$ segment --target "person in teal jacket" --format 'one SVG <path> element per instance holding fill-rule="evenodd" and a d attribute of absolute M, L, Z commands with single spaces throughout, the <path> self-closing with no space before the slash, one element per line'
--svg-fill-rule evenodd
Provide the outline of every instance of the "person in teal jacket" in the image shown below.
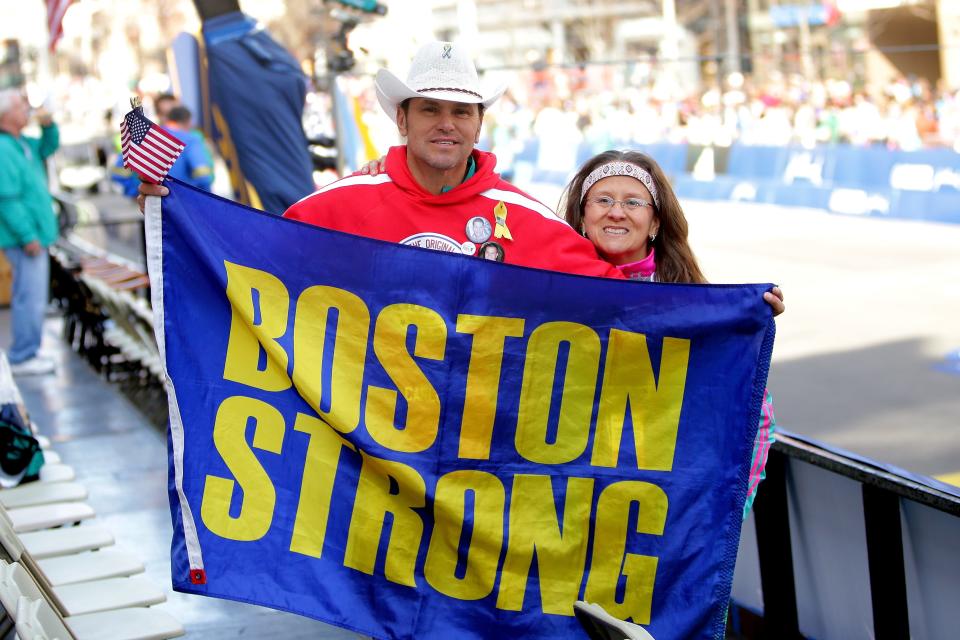
<path fill-rule="evenodd" d="M 48 184 L 44 161 L 59 148 L 59 131 L 48 112 L 38 111 L 36 115 L 43 131 L 40 139 L 24 136 L 22 132 L 29 120 L 30 108 L 23 94 L 17 89 L 0 89 L 0 245 L 13 270 L 11 309 L 12 321 L 12 344 L 7 354 L 13 373 L 19 375 L 52 373 L 55 369 L 53 361 L 39 355 L 43 323 L 49 290 L 49 258 L 47 249 L 58 237 L 58 225 Z"/>

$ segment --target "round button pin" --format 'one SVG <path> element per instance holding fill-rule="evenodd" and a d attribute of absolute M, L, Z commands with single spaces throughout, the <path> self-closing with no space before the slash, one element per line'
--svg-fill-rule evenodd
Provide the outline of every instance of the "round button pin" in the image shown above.
<path fill-rule="evenodd" d="M 466 235 L 470 241 L 479 244 L 483 243 L 490 239 L 492 232 L 492 224 L 485 218 L 480 216 L 476 216 L 469 219 L 465 229 Z"/>
<path fill-rule="evenodd" d="M 505 252 L 503 247 L 499 244 L 495 242 L 487 242 L 480 247 L 478 257 L 483 259 L 492 261 L 503 262 L 505 258 Z"/>

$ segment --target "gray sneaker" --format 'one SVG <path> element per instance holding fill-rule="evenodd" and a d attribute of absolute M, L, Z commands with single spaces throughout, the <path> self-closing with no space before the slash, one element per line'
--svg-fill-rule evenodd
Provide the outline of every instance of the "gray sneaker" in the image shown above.
<path fill-rule="evenodd" d="M 10 370 L 14 376 L 42 375 L 55 373 L 56 369 L 55 363 L 51 360 L 40 356 L 36 356 L 22 362 L 10 365 Z"/>

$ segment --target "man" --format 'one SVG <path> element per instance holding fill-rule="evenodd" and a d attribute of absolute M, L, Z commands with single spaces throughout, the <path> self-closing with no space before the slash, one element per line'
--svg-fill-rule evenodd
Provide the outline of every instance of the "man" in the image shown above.
<path fill-rule="evenodd" d="M 39 355 L 45 311 L 48 300 L 49 276 L 49 259 L 46 248 L 57 238 L 58 226 L 49 189 L 44 161 L 59 147 L 59 131 L 48 112 L 40 110 L 35 114 L 42 128 L 42 137 L 38 139 L 21 135 L 29 120 L 30 110 L 27 101 L 18 89 L 0 89 L 0 244 L 13 270 L 11 310 L 12 320 L 12 345 L 7 354 L 14 375 L 35 375 L 55 372 L 54 362 Z"/>
<path fill-rule="evenodd" d="M 163 124 L 168 131 L 183 142 L 186 147 L 169 172 L 170 176 L 203 190 L 210 191 L 214 179 L 212 161 L 203 137 L 191 129 L 192 116 L 188 108 L 182 105 L 177 105 L 170 108 Z"/>
<path fill-rule="evenodd" d="M 373 176 L 355 175 L 333 183 L 290 207 L 283 216 L 321 226 L 398 243 L 476 256 L 481 245 L 495 239 L 502 249 L 504 262 L 552 270 L 596 276 L 622 277 L 617 269 L 599 258 L 590 242 L 574 232 L 548 208 L 500 178 L 494 171 L 496 157 L 473 147 L 479 139 L 484 111 L 504 93 L 502 88 L 484 95 L 473 63 L 459 45 L 443 42 L 432 42 L 418 49 L 405 82 L 384 69 L 376 77 L 376 90 L 382 109 L 394 120 L 407 145 L 392 148 L 388 154 L 386 174 Z"/>
<path fill-rule="evenodd" d="M 174 94 L 168 93 L 160 93 L 153 100 L 155 116 L 158 123 L 166 120 L 171 109 L 179 105 L 180 101 Z"/>
<path fill-rule="evenodd" d="M 254 19 L 243 13 L 237 0 L 193 0 L 201 20 L 203 42 L 200 48 L 203 69 L 201 82 L 205 85 L 205 116 L 214 126 L 216 133 L 210 132 L 210 140 L 228 167 L 234 192 L 241 202 L 277 215 L 315 188 L 311 155 L 302 122 L 308 86 L 308 81 L 297 59 Z"/>

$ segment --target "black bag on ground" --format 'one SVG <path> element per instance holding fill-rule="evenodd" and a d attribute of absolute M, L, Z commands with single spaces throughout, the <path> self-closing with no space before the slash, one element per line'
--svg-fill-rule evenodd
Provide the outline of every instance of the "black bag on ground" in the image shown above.
<path fill-rule="evenodd" d="M 0 487 L 9 488 L 25 482 L 33 481 L 39 479 L 39 472 L 44 463 L 44 457 L 38 441 L 24 423 L 19 410 L 14 403 L 0 404 Z"/>

